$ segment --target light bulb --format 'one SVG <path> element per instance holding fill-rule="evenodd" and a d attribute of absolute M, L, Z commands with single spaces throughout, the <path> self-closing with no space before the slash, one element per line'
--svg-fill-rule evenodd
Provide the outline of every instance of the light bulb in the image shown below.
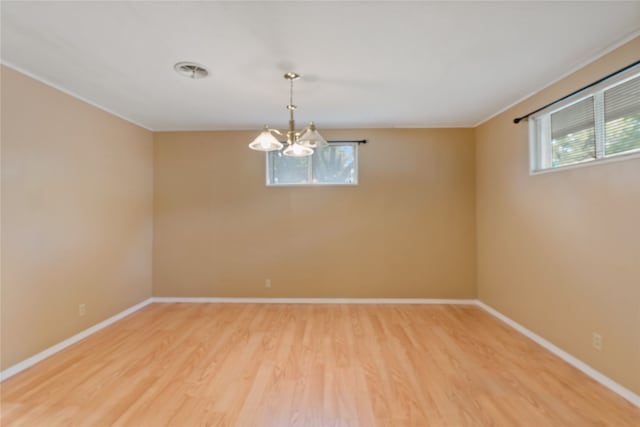
<path fill-rule="evenodd" d="M 312 121 L 306 129 L 303 132 L 298 141 L 299 144 L 310 148 L 322 148 L 328 145 L 327 141 L 322 136 L 317 130 L 317 129 Z"/>
<path fill-rule="evenodd" d="M 281 149 L 284 146 L 270 133 L 272 132 L 266 125 L 264 130 L 257 136 L 251 144 L 249 144 L 249 148 L 259 151 L 272 151 Z"/>
<path fill-rule="evenodd" d="M 295 157 L 300 157 L 309 156 L 313 154 L 313 149 L 303 146 L 297 143 L 293 143 L 286 148 L 283 152 L 284 156 Z"/>

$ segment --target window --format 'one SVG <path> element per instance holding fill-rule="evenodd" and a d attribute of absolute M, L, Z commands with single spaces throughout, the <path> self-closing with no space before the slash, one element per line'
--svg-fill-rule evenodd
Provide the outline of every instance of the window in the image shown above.
<path fill-rule="evenodd" d="M 592 162 L 636 154 L 640 154 L 640 72 L 637 66 L 628 71 L 606 80 L 590 89 L 551 107 L 538 113 L 530 118 L 531 170 L 533 172 Z"/>
<path fill-rule="evenodd" d="M 358 142 L 353 142 L 330 143 L 327 147 L 315 149 L 313 156 L 301 157 L 288 157 L 283 155 L 282 150 L 268 152 L 266 156 L 266 178 L 268 186 L 289 185 L 358 185 Z"/>

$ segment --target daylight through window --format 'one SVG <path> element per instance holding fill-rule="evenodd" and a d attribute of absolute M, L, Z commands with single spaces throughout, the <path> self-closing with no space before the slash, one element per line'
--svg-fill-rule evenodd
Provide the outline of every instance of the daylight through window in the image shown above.
<path fill-rule="evenodd" d="M 535 115 L 530 118 L 531 168 L 533 172 L 636 154 L 640 154 L 640 70 L 635 66 L 629 71 L 606 80 L 600 84 L 563 102 L 559 107 L 556 105 Z"/>
<path fill-rule="evenodd" d="M 358 181 L 358 142 L 353 142 L 331 143 L 326 147 L 315 150 L 313 156 L 301 157 L 292 157 L 284 156 L 281 150 L 268 152 L 266 156 L 266 180 L 268 186 L 289 185 L 356 185 Z"/>

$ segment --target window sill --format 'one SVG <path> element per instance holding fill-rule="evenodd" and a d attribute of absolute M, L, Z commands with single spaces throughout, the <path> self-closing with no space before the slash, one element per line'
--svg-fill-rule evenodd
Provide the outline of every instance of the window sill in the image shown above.
<path fill-rule="evenodd" d="M 593 160 L 575 164 L 564 166 L 552 168 L 536 170 L 530 170 L 530 176 L 545 174 L 549 173 L 558 172 L 581 168 L 600 165 L 622 161 L 640 158 L 640 151 L 634 151 L 636 152 L 625 154 L 620 154 L 605 158 Z"/>
<path fill-rule="evenodd" d="M 311 183 L 289 184 L 265 184 L 266 187 L 353 187 L 358 186 L 358 182 L 354 183 L 343 184 L 333 183 Z"/>

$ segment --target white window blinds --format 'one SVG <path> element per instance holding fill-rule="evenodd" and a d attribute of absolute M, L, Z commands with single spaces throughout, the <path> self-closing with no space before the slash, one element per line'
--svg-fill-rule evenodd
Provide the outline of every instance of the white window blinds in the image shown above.
<path fill-rule="evenodd" d="M 628 81 L 622 83 L 609 89 L 604 92 L 605 138 L 605 155 L 608 156 L 638 150 L 640 150 L 640 75 Z"/>
<path fill-rule="evenodd" d="M 577 163 L 596 158 L 595 122 L 594 107 L 594 97 L 589 97 L 552 114 L 551 115 L 551 146 L 552 166 L 554 167 Z"/>
<path fill-rule="evenodd" d="M 573 95 L 530 116 L 531 171 L 535 172 L 590 162 L 597 162 L 614 157 L 618 158 L 640 155 L 640 65 L 628 69 L 612 78 L 602 80 L 592 87 Z"/>

